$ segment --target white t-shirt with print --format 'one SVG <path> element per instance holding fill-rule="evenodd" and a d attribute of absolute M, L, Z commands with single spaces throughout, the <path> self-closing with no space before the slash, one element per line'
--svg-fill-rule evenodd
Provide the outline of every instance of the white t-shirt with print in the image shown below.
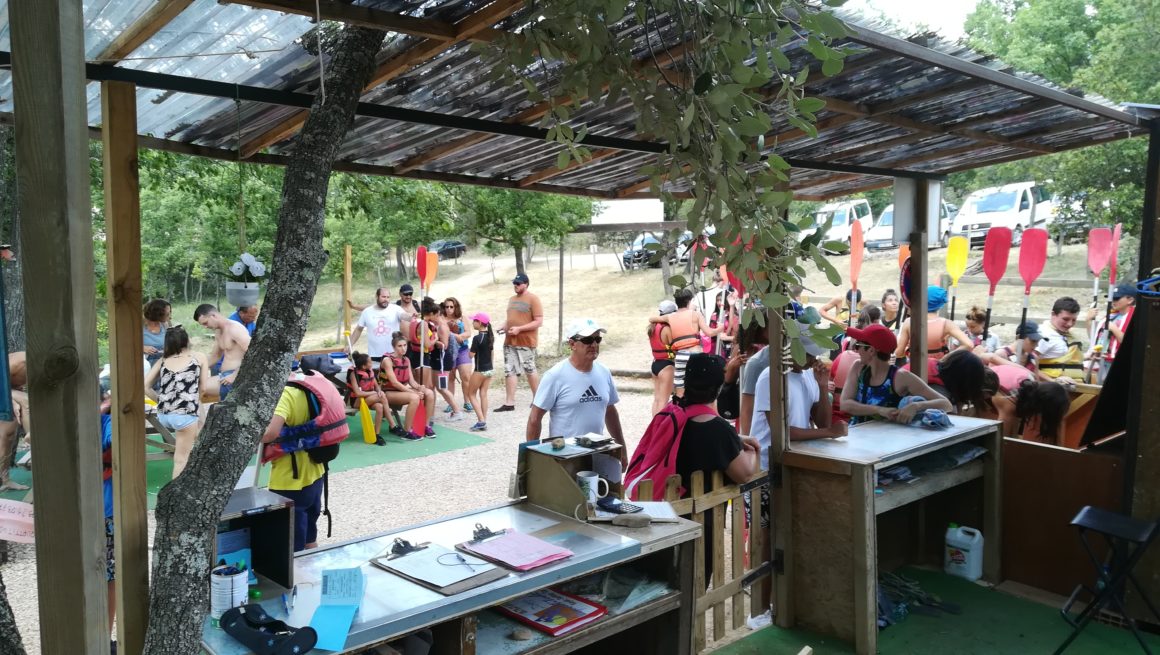
<path fill-rule="evenodd" d="M 357 324 L 363 328 L 367 336 L 367 352 L 372 357 L 380 357 L 393 351 L 392 340 L 392 335 L 400 329 L 402 320 L 408 316 L 403 308 L 394 304 L 390 304 L 384 309 L 375 304 L 363 309 Z"/>
<path fill-rule="evenodd" d="M 789 426 L 809 430 L 812 426 L 812 407 L 820 400 L 820 389 L 812 372 L 807 369 L 800 372 L 789 371 L 787 375 L 787 414 Z M 751 424 L 751 436 L 759 442 L 761 449 L 761 463 L 763 468 L 767 466 L 769 449 L 771 445 L 771 433 L 766 415 L 770 410 L 770 369 L 766 368 L 756 380 L 754 399 L 754 409 Z"/>
<path fill-rule="evenodd" d="M 598 362 L 594 362 L 592 370 L 586 373 L 578 370 L 565 358 L 547 371 L 543 376 L 533 402 L 535 406 L 549 413 L 549 436 L 575 437 L 590 433 L 603 434 L 605 427 L 605 413 L 608 406 L 617 404 L 619 397 L 609 369 Z"/>

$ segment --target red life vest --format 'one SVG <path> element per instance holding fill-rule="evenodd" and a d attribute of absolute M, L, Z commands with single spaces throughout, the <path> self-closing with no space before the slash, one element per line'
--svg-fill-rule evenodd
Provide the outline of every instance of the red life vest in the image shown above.
<path fill-rule="evenodd" d="M 666 326 L 665 324 L 658 323 L 652 324 L 649 339 L 653 357 L 654 360 L 673 360 L 673 354 L 669 345 L 664 343 L 661 338 L 661 333 Z"/>
<path fill-rule="evenodd" d="M 437 340 L 437 334 L 431 321 L 423 320 L 413 320 L 410 322 L 411 328 L 411 332 L 408 336 L 408 340 L 410 345 L 410 350 L 416 352 L 420 351 L 421 338 L 419 333 L 420 325 L 427 325 L 427 334 L 422 344 L 425 353 L 431 353 Z"/>
<path fill-rule="evenodd" d="M 350 436 L 342 396 L 332 382 L 320 374 L 310 373 L 301 380 L 290 380 L 285 385 L 306 391 L 311 417 L 304 425 L 284 426 L 278 439 L 266 445 L 263 450 L 262 463 L 268 462 L 289 453 L 306 450 L 314 461 L 322 464 L 337 457 L 338 444 Z"/>
<path fill-rule="evenodd" d="M 393 355 L 389 356 L 390 364 L 393 370 L 397 382 L 405 385 L 410 382 L 411 376 L 410 361 L 405 357 L 397 357 Z"/>

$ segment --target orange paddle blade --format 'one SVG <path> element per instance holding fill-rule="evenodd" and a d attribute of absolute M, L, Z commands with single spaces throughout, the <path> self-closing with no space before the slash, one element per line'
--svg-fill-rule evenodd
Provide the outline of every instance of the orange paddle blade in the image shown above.
<path fill-rule="evenodd" d="M 908 260 L 910 256 L 910 247 L 908 243 L 904 243 L 900 245 L 898 255 L 898 265 L 901 270 L 906 260 Z"/>
<path fill-rule="evenodd" d="M 424 280 L 424 287 L 429 291 L 432 284 L 436 277 L 439 265 L 439 256 L 437 252 L 428 252 L 426 255 L 427 262 L 426 273 L 427 274 Z"/>

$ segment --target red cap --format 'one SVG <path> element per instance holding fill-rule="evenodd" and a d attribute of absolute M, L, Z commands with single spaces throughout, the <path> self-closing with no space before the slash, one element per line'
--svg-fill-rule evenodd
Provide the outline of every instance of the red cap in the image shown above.
<path fill-rule="evenodd" d="M 880 324 L 872 324 L 862 329 L 851 327 L 846 327 L 846 334 L 858 341 L 868 344 L 873 348 L 880 352 L 893 353 L 897 347 L 897 337 L 890 329 Z"/>

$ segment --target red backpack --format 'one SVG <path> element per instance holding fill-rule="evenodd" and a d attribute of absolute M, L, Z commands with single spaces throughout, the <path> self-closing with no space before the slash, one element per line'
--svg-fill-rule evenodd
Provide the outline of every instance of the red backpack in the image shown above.
<path fill-rule="evenodd" d="M 711 405 L 697 404 L 684 408 L 671 402 L 662 411 L 655 415 L 648 426 L 631 459 L 624 477 L 626 496 L 633 500 L 664 501 L 665 483 L 669 476 L 676 474 L 676 462 L 682 434 L 687 420 L 692 417 L 717 414 Z M 645 480 L 653 481 L 652 499 L 638 498 L 638 485 Z M 683 485 L 679 490 L 682 496 L 686 490 Z"/>

